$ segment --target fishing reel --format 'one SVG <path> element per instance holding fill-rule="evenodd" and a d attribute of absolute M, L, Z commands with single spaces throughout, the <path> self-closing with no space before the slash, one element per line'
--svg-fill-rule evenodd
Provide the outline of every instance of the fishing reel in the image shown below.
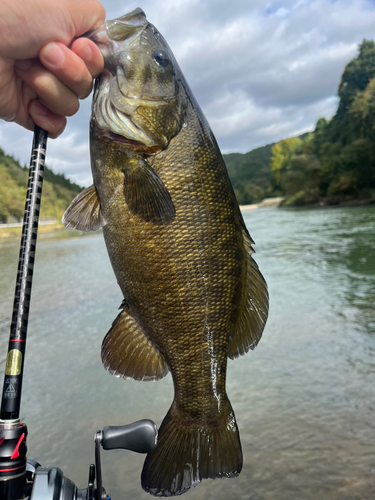
<path fill-rule="evenodd" d="M 157 429 L 153 421 L 145 419 L 123 426 L 107 426 L 102 430 L 95 433 L 95 464 L 90 465 L 89 470 L 88 487 L 83 489 L 78 489 L 72 481 L 64 476 L 60 468 L 56 467 L 44 467 L 32 460 L 26 458 L 26 442 L 27 430 L 26 425 L 17 421 L 0 421 L 0 500 L 110 500 L 102 484 L 102 479 L 100 453 L 100 447 L 106 450 L 119 449 L 126 449 L 140 453 L 148 453 L 156 447 Z"/>

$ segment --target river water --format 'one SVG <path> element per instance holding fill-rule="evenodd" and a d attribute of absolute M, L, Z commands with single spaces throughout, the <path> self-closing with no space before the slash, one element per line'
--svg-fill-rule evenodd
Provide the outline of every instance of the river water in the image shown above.
<path fill-rule="evenodd" d="M 245 221 L 256 244 L 256 259 L 269 285 L 270 297 L 270 316 L 261 342 L 253 352 L 229 363 L 227 389 L 239 425 L 244 456 L 244 466 L 239 478 L 207 480 L 185 495 L 191 500 L 249 499 L 254 500 L 371 500 L 375 495 L 375 207 L 310 210 L 262 209 L 244 212 Z M 81 488 L 87 486 L 88 466 L 94 459 L 93 433 L 107 425 L 121 425 L 143 418 L 151 418 L 159 425 L 172 402 L 173 390 L 170 376 L 156 383 L 124 381 L 111 376 L 101 367 L 100 354 L 101 341 L 117 314 L 121 296 L 109 263 L 102 235 L 71 237 L 76 233 L 64 232 L 58 236 L 39 239 L 34 277 L 21 416 L 29 428 L 28 456 L 45 465 L 58 466 Z M 152 497 L 141 489 L 140 477 L 144 456 L 122 450 L 102 451 L 103 483 L 113 500 L 148 499 Z M 2 242 L 0 248 L 0 375 L 2 384 L 18 256 L 18 242 Z"/>

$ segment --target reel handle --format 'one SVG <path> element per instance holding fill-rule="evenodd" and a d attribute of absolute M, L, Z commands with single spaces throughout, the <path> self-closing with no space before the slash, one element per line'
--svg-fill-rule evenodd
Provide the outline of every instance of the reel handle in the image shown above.
<path fill-rule="evenodd" d="M 127 425 L 121 426 L 105 426 L 102 432 L 102 446 L 104 450 L 119 449 L 127 449 L 139 453 L 148 453 L 155 448 L 157 440 L 157 429 L 155 424 L 152 420 L 144 419 Z"/>

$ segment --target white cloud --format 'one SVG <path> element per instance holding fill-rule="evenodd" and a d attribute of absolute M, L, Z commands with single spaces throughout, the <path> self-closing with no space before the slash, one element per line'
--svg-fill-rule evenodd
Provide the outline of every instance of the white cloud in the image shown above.
<path fill-rule="evenodd" d="M 283 8 L 280 8 L 275 12 L 275 16 L 280 17 L 284 17 L 288 15 L 290 11 L 287 9 Z"/>
<path fill-rule="evenodd" d="M 63 172 L 71 179 L 75 182 L 79 184 L 89 185 L 91 182 L 91 173 L 89 159 L 89 151 L 87 139 L 79 142 L 75 133 L 72 130 L 70 133 L 62 135 L 59 140 L 49 141 L 48 146 L 47 165 L 51 167 L 55 171 L 60 173 Z"/>
<path fill-rule="evenodd" d="M 298 8 L 306 3 L 306 0 L 298 0 L 296 4 L 294 4 L 292 8 L 293 8 L 293 10 L 297 9 Z"/>

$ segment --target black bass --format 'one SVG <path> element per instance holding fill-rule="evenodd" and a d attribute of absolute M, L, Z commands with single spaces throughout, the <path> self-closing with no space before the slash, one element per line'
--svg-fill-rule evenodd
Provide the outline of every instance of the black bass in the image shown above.
<path fill-rule="evenodd" d="M 131 13 L 108 23 L 90 35 L 102 51 L 105 61 L 105 71 L 96 79 L 90 128 L 91 163 L 94 183 L 73 201 L 63 217 L 64 226 L 89 231 L 102 227 L 110 259 L 124 298 L 120 313 L 103 341 L 102 358 L 106 370 L 126 379 L 158 380 L 171 371 L 175 392 L 173 403 L 160 427 L 157 448 L 146 457 L 142 475 L 142 487 L 156 496 L 169 496 L 183 493 L 205 478 L 237 476 L 242 469 L 242 454 L 236 419 L 225 390 L 227 358 L 235 358 L 254 348 L 261 338 L 268 312 L 267 286 L 252 256 L 252 240 L 244 223 L 219 149 L 213 134 L 165 40 L 139 8 Z"/>

